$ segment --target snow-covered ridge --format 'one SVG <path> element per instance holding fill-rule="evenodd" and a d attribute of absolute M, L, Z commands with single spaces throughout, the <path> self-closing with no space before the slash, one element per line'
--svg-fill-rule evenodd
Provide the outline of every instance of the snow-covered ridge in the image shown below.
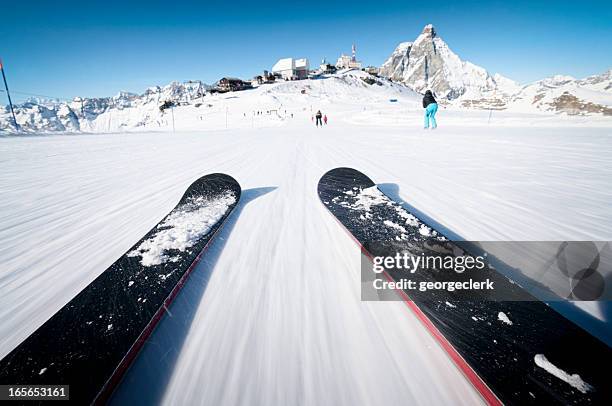
<path fill-rule="evenodd" d="M 93 132 L 114 130 L 144 126 L 155 120 L 160 113 L 159 106 L 168 100 L 176 104 L 192 104 L 203 97 L 210 87 L 200 81 L 188 81 L 183 83 L 173 82 L 163 87 L 159 86 L 149 87 L 142 95 L 126 92 L 120 92 L 113 97 L 95 98 L 86 98 L 76 97 L 70 101 L 31 99 L 23 103 L 15 105 L 15 110 L 17 121 L 22 132 L 73 132 L 82 131 Z M 8 106 L 1 106 L 0 111 L 0 131 L 14 132 L 15 130 Z M 113 111 L 120 121 L 113 124 L 112 119 Z M 132 110 L 128 117 L 120 112 L 124 110 Z"/>
<path fill-rule="evenodd" d="M 612 70 L 582 79 L 558 75 L 523 86 L 499 74 L 492 74 L 483 68 L 460 58 L 438 35 L 434 27 L 429 24 L 414 41 L 400 43 L 381 67 L 379 77 L 357 70 L 344 70 L 332 75 L 324 75 L 305 80 L 266 84 L 251 90 L 214 95 L 207 92 L 211 87 L 199 81 L 173 82 L 165 86 L 148 87 L 141 95 L 122 91 L 113 97 L 93 98 L 77 97 L 69 101 L 31 99 L 14 107 L 21 132 L 29 133 L 54 132 L 119 132 L 139 130 L 181 130 L 227 128 L 225 115 L 243 117 L 238 127 L 255 127 L 262 118 L 261 113 L 252 119 L 254 112 L 267 111 L 265 126 L 279 126 L 286 117 L 281 117 L 280 111 L 304 111 L 316 105 L 344 107 L 350 105 L 363 112 L 378 104 L 396 100 L 409 111 L 420 114 L 420 93 L 432 88 L 441 104 L 460 110 L 507 110 L 523 113 L 612 116 Z M 17 133 L 8 106 L 0 107 L 0 133 Z M 162 108 L 169 103 L 178 108 L 172 110 Z"/>
<path fill-rule="evenodd" d="M 437 34 L 433 25 L 427 25 L 414 42 L 401 42 L 381 67 L 381 75 L 402 83 L 421 94 L 428 89 L 432 89 L 442 102 L 449 103 L 461 108 L 474 109 L 509 109 L 526 112 L 537 110 L 574 115 L 596 114 L 612 115 L 612 70 L 582 79 L 576 79 L 570 76 L 558 75 L 523 86 L 499 74 L 490 74 L 487 70 L 461 58 L 451 50 L 448 46 Z"/>
<path fill-rule="evenodd" d="M 434 27 L 429 23 L 414 42 L 401 42 L 381 67 L 381 75 L 403 83 L 418 92 L 423 93 L 426 89 L 431 89 L 441 98 L 452 100 L 467 96 L 478 96 L 485 92 L 499 90 L 510 95 L 521 87 L 513 81 L 498 74 L 492 76 L 483 68 L 459 58 L 437 34 Z"/>
<path fill-rule="evenodd" d="M 141 95 L 125 92 L 109 98 L 76 98 L 70 102 L 50 101 L 31 101 L 16 106 L 17 119 L 21 132 L 31 133 L 50 132 L 116 132 L 150 130 L 183 130 L 228 128 L 226 122 L 230 122 L 232 128 L 277 126 L 291 117 L 291 112 L 304 111 L 317 104 L 320 108 L 334 104 L 358 106 L 358 110 L 375 103 L 389 103 L 389 99 L 395 99 L 412 108 L 417 109 L 419 96 L 406 87 L 383 78 L 378 78 L 363 71 L 350 70 L 299 81 L 281 81 L 256 87 L 250 90 L 214 94 L 207 92 L 208 86 L 196 81 L 181 83 L 173 82 L 166 86 L 149 88 Z M 7 106 L 0 113 L 0 132 L 16 132 Z M 174 108 L 163 108 L 166 103 L 172 103 Z"/>
<path fill-rule="evenodd" d="M 526 111 L 533 110 L 534 107 L 540 110 L 565 113 L 570 115 L 587 114 L 600 114 L 608 116 L 612 116 L 612 69 L 599 75 L 593 75 L 583 79 L 576 79 L 570 76 L 556 75 L 524 86 L 509 100 L 509 105 L 518 110 Z"/>

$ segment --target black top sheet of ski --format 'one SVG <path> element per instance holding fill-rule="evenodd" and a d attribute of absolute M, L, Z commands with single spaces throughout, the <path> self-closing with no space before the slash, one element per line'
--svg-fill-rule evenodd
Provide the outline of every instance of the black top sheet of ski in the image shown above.
<path fill-rule="evenodd" d="M 191 184 L 175 208 L 127 252 L 23 342 L 0 361 L 0 384 L 13 385 L 36 385 L 40 384 L 69 385 L 70 400 L 77 404 L 101 403 L 106 400 L 182 285 L 209 243 L 239 201 L 241 190 L 239 185 L 232 177 L 222 174 L 213 174 L 202 177 Z M 162 243 L 157 238 L 165 231 L 181 226 L 181 216 L 195 216 L 200 219 L 212 213 L 212 220 L 199 231 L 203 233 L 193 240 L 191 246 L 167 249 L 161 254 L 145 260 L 148 244 Z"/>
<path fill-rule="evenodd" d="M 404 291 L 437 329 L 502 402 L 509 404 L 607 404 L 612 400 L 607 367 L 612 361 L 612 353 L 609 347 L 528 293 L 517 291 L 520 287 L 496 271 L 489 269 L 490 276 L 495 279 L 496 286 L 529 301 L 489 301 L 475 295 L 476 301 L 456 300 L 455 292 L 440 291 L 426 296 Z M 367 189 L 376 193 L 381 193 L 372 180 L 362 173 L 350 168 L 336 168 L 323 175 L 318 185 L 318 193 L 321 201 L 370 256 L 381 255 L 375 242 L 400 240 L 402 232 L 383 223 L 387 220 L 405 227 L 404 238 L 415 241 L 424 241 L 441 234 L 425 236 L 419 230 L 422 225 L 434 228 L 415 217 L 419 224 L 411 226 L 406 224 L 406 209 L 386 196 L 388 203 L 371 206 L 367 216 L 361 210 L 355 210 L 356 194 Z M 570 374 L 576 374 L 592 387 L 584 392 L 577 389 L 538 366 L 535 361 L 535 356 L 543 356 L 554 365 Z M 500 311 L 511 318 L 512 326 L 498 321 Z M 391 278 L 398 281 L 402 276 L 399 272 L 387 271 Z M 432 278 L 431 273 L 421 273 L 422 278 Z M 447 240 L 446 244 L 455 244 Z"/>

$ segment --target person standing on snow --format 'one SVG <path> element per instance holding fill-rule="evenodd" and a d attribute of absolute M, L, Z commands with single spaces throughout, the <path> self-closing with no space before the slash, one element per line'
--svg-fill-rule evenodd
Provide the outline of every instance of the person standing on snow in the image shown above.
<path fill-rule="evenodd" d="M 432 90 L 427 90 L 423 98 L 423 106 L 425 109 L 424 128 L 427 129 L 429 128 L 429 123 L 431 120 L 431 128 L 434 129 L 438 126 L 435 119 L 435 115 L 437 111 L 438 107 L 437 101 L 435 99 L 431 91 Z"/>
<path fill-rule="evenodd" d="M 327 115 L 324 115 L 323 117 L 323 121 L 325 125 L 327 125 L 327 121 L 328 121 Z"/>
<path fill-rule="evenodd" d="M 316 117 L 316 126 L 318 127 L 320 124 L 322 127 L 322 114 L 320 110 L 318 110 L 315 117 Z"/>

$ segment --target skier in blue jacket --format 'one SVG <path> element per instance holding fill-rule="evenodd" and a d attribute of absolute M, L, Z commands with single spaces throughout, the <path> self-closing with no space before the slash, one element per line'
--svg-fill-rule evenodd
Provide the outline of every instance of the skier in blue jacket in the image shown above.
<path fill-rule="evenodd" d="M 427 129 L 429 128 L 429 123 L 431 120 L 431 128 L 434 129 L 438 126 L 435 119 L 435 115 L 438 109 L 438 105 L 431 91 L 432 90 L 427 90 L 423 98 L 423 106 L 425 109 L 424 128 Z"/>

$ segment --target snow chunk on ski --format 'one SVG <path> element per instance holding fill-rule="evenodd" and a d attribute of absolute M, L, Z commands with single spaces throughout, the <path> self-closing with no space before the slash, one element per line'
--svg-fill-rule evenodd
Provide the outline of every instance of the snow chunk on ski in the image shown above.
<path fill-rule="evenodd" d="M 144 266 L 152 266 L 175 260 L 167 251 L 173 250 L 184 251 L 196 244 L 199 238 L 207 234 L 210 230 L 223 216 L 232 204 L 236 203 L 236 198 L 233 192 L 227 191 L 226 193 L 213 199 L 200 196 L 191 199 L 181 207 L 171 214 L 157 227 L 159 231 L 152 237 L 142 242 L 135 250 L 131 251 L 128 255 L 132 257 L 141 256 L 140 263 Z"/>
<path fill-rule="evenodd" d="M 512 325 L 513 323 L 509 318 L 504 312 L 499 312 L 498 315 L 498 320 L 508 325 Z"/>
<path fill-rule="evenodd" d="M 358 210 L 367 212 L 371 211 L 372 206 L 384 204 L 391 204 L 391 201 L 375 186 L 374 186 L 360 190 L 358 194 L 352 190 L 345 191 L 345 195 L 353 197 L 354 201 L 353 203 L 343 202 L 341 204 L 354 210 Z"/>
<path fill-rule="evenodd" d="M 536 365 L 545 370 L 552 375 L 562 380 L 581 392 L 586 393 L 594 389 L 592 386 L 582 380 L 578 374 L 573 374 L 571 375 L 559 368 L 553 364 L 542 354 L 538 354 L 533 358 Z"/>
<path fill-rule="evenodd" d="M 353 210 L 362 211 L 366 213 L 365 218 L 371 218 L 367 215 L 370 214 L 373 206 L 386 205 L 394 208 L 401 219 L 405 220 L 405 224 L 414 227 L 421 226 L 421 234 L 426 236 L 438 234 L 420 222 L 416 217 L 409 213 L 402 207 L 387 196 L 376 186 L 373 186 L 368 188 L 351 190 L 345 191 L 344 194 L 348 196 L 345 201 L 340 201 L 339 197 L 333 199 L 333 202 L 349 208 Z M 385 225 L 395 228 L 401 231 L 398 224 L 387 224 L 385 221 Z M 348 199 L 354 200 L 350 203 Z"/>

